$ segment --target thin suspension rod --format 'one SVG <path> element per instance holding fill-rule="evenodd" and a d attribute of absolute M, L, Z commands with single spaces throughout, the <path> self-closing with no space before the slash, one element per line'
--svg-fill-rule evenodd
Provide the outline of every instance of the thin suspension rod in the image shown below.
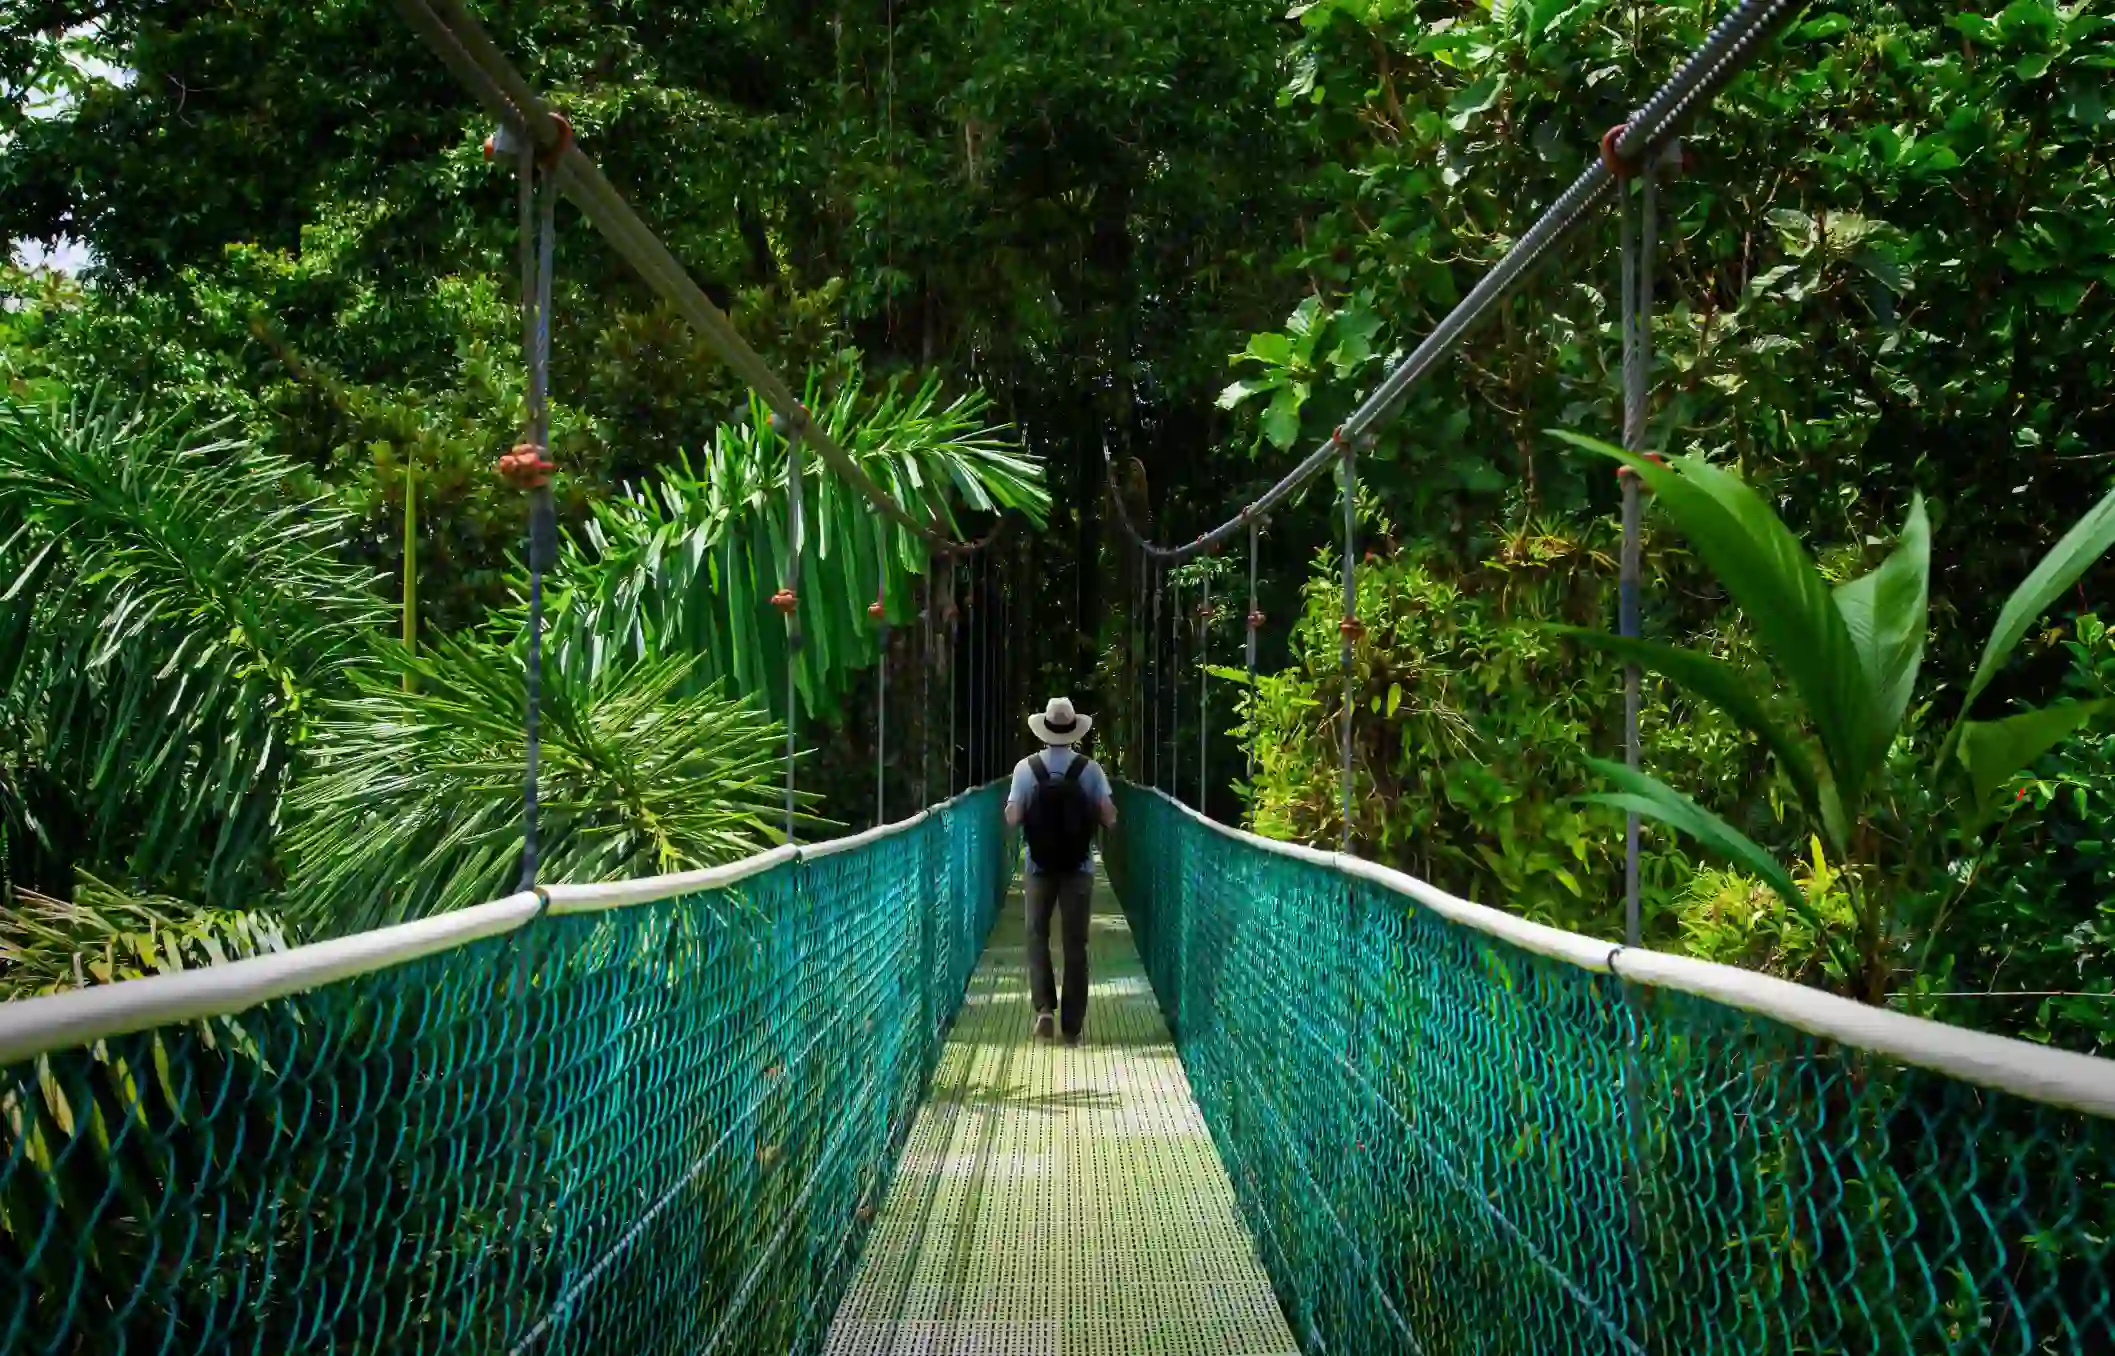
<path fill-rule="evenodd" d="M 518 166 L 521 183 L 518 200 L 523 241 L 521 252 L 525 265 L 523 299 L 528 368 L 525 398 L 529 442 L 543 458 L 549 443 L 549 378 L 551 279 L 554 265 L 556 188 L 547 174 L 540 174 L 525 137 Z M 548 483 L 530 490 L 528 556 L 530 589 L 524 687 L 524 836 L 518 889 L 534 888 L 540 867 L 539 785 L 543 607 L 543 578 L 555 550 L 555 509 Z M 533 204 L 534 248 L 529 243 Z"/>
<path fill-rule="evenodd" d="M 878 572 L 877 576 L 878 676 L 877 725 L 875 758 L 875 803 L 874 822 L 877 826 L 887 822 L 885 781 L 888 701 L 888 678 L 890 629 L 887 608 L 886 586 L 888 569 L 888 528 L 881 529 L 877 555 Z"/>
<path fill-rule="evenodd" d="M 1253 783 L 1257 732 L 1256 724 L 1258 708 L 1256 686 L 1258 631 L 1262 619 L 1257 601 L 1257 562 L 1260 521 L 1252 519 L 1249 525 L 1249 578 L 1245 652 L 1248 687 L 1249 733 L 1246 752 L 1246 779 Z"/>
<path fill-rule="evenodd" d="M 1197 810 L 1206 812 L 1207 781 L 1208 673 L 1207 667 L 1211 600 L 1210 578 L 1208 574 L 1203 582 L 1197 621 L 1197 668 L 1199 688 L 1198 775 Z"/>
<path fill-rule="evenodd" d="M 1343 531 L 1342 596 L 1343 620 L 1340 625 L 1340 662 L 1343 691 L 1343 720 L 1341 736 L 1341 776 L 1342 822 L 1340 850 L 1350 852 L 1352 833 L 1354 724 L 1357 705 L 1353 684 L 1353 666 L 1357 624 L 1355 499 L 1357 487 L 1355 451 L 1347 445 L 1342 455 L 1342 509 Z"/>
<path fill-rule="evenodd" d="M 798 707 L 797 674 L 804 642 L 797 602 L 800 588 L 804 550 L 804 476 L 802 452 L 803 429 L 787 420 L 780 430 L 788 445 L 788 562 L 785 588 L 792 600 L 785 609 L 787 633 L 786 720 L 784 811 L 785 841 L 794 842 L 795 815 Z"/>
<path fill-rule="evenodd" d="M 1652 272 L 1656 246 L 1656 177 L 1649 166 L 1635 195 L 1624 191 L 1621 214 L 1624 407 L 1624 446 L 1640 453 L 1646 449 L 1651 351 Z M 1626 468 L 1622 471 L 1622 538 L 1619 593 L 1619 633 L 1632 638 L 1640 636 L 1641 479 Z M 1640 817 L 1635 810 L 1625 813 L 1625 936 L 1627 945 L 1641 946 L 1640 863 Z M 1640 711 L 1641 683 L 1638 665 L 1627 662 L 1624 673 L 1624 728 L 1626 765 L 1636 771 L 1641 763 Z"/>

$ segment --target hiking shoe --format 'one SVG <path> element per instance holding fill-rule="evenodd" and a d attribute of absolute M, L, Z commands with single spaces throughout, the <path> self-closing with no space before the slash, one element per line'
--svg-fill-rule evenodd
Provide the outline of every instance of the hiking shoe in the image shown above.
<path fill-rule="evenodd" d="M 1065 1045 L 1075 1047 L 1081 1044 L 1083 1032 L 1079 1030 L 1067 1030 L 1063 1037 Z"/>
<path fill-rule="evenodd" d="M 1039 1039 L 1047 1040 L 1052 1038 L 1055 1026 L 1054 1015 L 1046 1011 L 1038 1014 L 1035 1021 L 1034 1034 Z"/>

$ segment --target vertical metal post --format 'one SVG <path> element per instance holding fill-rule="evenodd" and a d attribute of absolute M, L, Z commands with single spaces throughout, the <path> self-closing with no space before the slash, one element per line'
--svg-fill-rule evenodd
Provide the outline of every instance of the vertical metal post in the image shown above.
<path fill-rule="evenodd" d="M 930 707 L 931 671 L 935 658 L 933 640 L 934 629 L 932 577 L 937 565 L 929 551 L 927 565 L 923 580 L 923 629 L 920 674 L 919 738 L 920 746 L 918 804 L 921 809 L 931 804 L 929 796 L 930 750 L 932 719 Z"/>
<path fill-rule="evenodd" d="M 773 422 L 788 442 L 788 564 L 786 590 L 790 596 L 785 612 L 787 630 L 786 722 L 784 811 L 784 830 L 787 843 L 794 841 L 795 825 L 798 696 L 797 675 L 804 639 L 800 622 L 798 604 L 804 552 L 804 471 L 802 454 L 803 424 L 774 415 Z"/>
<path fill-rule="evenodd" d="M 549 437 L 548 383 L 551 297 L 555 247 L 556 184 L 546 175 L 539 175 L 532 138 L 521 132 L 519 205 L 522 236 L 524 326 L 528 365 L 526 404 L 529 443 L 538 458 L 547 460 Z M 528 552 L 530 586 L 525 683 L 524 839 L 519 888 L 530 889 L 538 880 L 540 860 L 539 809 L 540 716 L 543 604 L 543 578 L 555 553 L 555 509 L 548 481 L 531 489 Z M 533 247 L 530 242 L 532 208 L 535 228 Z"/>
<path fill-rule="evenodd" d="M 1185 669 L 1185 660 L 1180 644 L 1183 634 L 1183 601 L 1182 584 L 1178 581 L 1172 585 L 1168 643 L 1171 660 L 1171 672 L 1167 697 L 1168 703 L 1169 795 L 1179 800 L 1181 780 L 1179 762 L 1180 736 L 1181 684 Z"/>
<path fill-rule="evenodd" d="M 1245 653 L 1248 686 L 1249 734 L 1246 752 L 1246 778 L 1253 782 L 1255 759 L 1257 701 L 1256 682 L 1258 631 L 1262 619 L 1257 603 L 1257 560 L 1260 523 L 1252 517 L 1249 526 L 1249 579 Z"/>
<path fill-rule="evenodd" d="M 1208 642 L 1211 602 L 1210 579 L 1207 574 L 1203 583 L 1197 621 L 1197 666 L 1199 687 L 1198 776 L 1197 810 L 1207 814 L 1207 784 L 1208 670 Z"/>
<path fill-rule="evenodd" d="M 886 594 L 889 557 L 888 542 L 891 529 L 884 524 L 879 530 L 876 618 L 878 625 L 878 687 L 875 768 L 875 825 L 886 823 L 885 804 L 885 769 L 890 627 L 887 612 Z"/>
<path fill-rule="evenodd" d="M 1155 563 L 1149 567 L 1152 571 L 1151 642 L 1150 648 L 1151 670 L 1148 698 L 1151 721 L 1148 733 L 1150 744 L 1149 785 L 1160 788 L 1160 743 L 1159 736 L 1160 714 L 1160 688 L 1162 684 L 1161 625 L 1163 570 Z"/>
<path fill-rule="evenodd" d="M 1649 166 L 1634 194 L 1630 182 L 1619 184 L 1621 210 L 1624 412 L 1624 446 L 1635 453 L 1646 450 L 1648 416 L 1652 261 L 1655 244 L 1656 179 Z M 1640 635 L 1641 487 L 1639 477 L 1625 469 L 1620 478 L 1622 493 L 1622 539 L 1619 588 L 1619 634 L 1634 638 Z M 1625 815 L 1625 942 L 1632 946 L 1642 945 L 1639 860 L 1640 818 L 1634 810 Z M 1639 669 L 1634 663 L 1624 666 L 1624 729 L 1626 765 L 1635 771 L 1641 763 L 1640 718 L 1641 686 Z"/>
<path fill-rule="evenodd" d="M 1349 854 L 1352 838 L 1354 724 L 1357 703 L 1353 685 L 1353 660 L 1357 632 L 1356 557 L 1356 454 L 1350 442 L 1343 445 L 1341 468 L 1343 536 L 1342 588 L 1343 620 L 1340 624 L 1340 662 L 1343 691 L 1343 725 L 1341 733 L 1341 775 L 1342 825 L 1339 850 Z"/>
<path fill-rule="evenodd" d="M 956 664 L 959 636 L 959 622 L 960 572 L 954 556 L 949 554 L 950 568 L 948 634 L 944 648 L 948 709 L 948 774 L 947 797 L 951 799 L 957 788 L 957 721 Z"/>

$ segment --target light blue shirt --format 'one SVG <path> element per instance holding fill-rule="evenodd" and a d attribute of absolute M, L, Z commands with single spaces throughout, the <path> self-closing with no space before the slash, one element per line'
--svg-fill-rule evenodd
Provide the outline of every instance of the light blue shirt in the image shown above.
<path fill-rule="evenodd" d="M 1093 805 L 1099 806 L 1110 801 L 1113 792 L 1100 765 L 1089 758 L 1079 780 L 1080 788 Z M 1036 787 L 1036 780 L 1030 759 L 1025 758 L 1016 764 L 1007 804 L 1025 808 Z M 1062 778 L 1078 755 L 1069 747 L 1047 747 L 1040 754 L 1052 778 Z M 1043 873 L 1024 846 L 1026 869 L 1033 874 Z M 1092 871 L 1091 854 L 1086 870 Z"/>

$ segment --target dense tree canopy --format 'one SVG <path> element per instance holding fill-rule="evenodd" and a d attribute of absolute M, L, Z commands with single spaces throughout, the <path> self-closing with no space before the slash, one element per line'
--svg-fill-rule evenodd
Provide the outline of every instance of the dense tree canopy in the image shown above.
<path fill-rule="evenodd" d="M 1713 4 L 1222 0 L 601 4 L 478 5 L 497 38 L 752 344 L 866 421 L 925 390 L 976 415 L 935 433 L 943 460 L 1017 445 L 1047 473 L 1047 523 L 962 579 L 941 571 L 939 607 L 1040 609 L 1038 625 L 990 652 L 1008 701 L 1051 684 L 1098 696 L 1133 774 L 1146 732 L 1196 748 L 1196 663 L 1238 664 L 1239 603 L 1184 640 L 1156 637 L 1162 672 L 1188 684 L 1172 730 L 1138 704 L 1150 605 L 1103 496 L 1105 452 L 1151 532 L 1180 539 L 1223 519 L 1315 442 L 1479 278 L 1718 14 Z M 295 496 L 328 502 L 344 572 L 397 601 L 407 492 L 416 497 L 422 639 L 465 662 L 505 643 L 517 605 L 519 505 L 488 473 L 520 417 L 511 178 L 481 157 L 481 117 L 386 5 L 0 2 L 0 237 L 83 242 L 95 263 L 78 282 L 8 273 L 0 358 L 23 405 L 103 389 L 162 418 L 221 419 Z M 1653 442 L 1731 468 L 1759 489 L 1837 583 L 1877 565 L 1919 493 L 1931 521 L 1930 651 L 1898 740 L 1905 766 L 1930 752 L 2001 603 L 2115 472 L 2115 109 L 2110 21 L 2089 5 L 2020 0 L 1986 16 L 1927 3 L 1848 0 L 1807 10 L 1691 129 L 1660 200 Z M 1617 432 L 1615 220 L 1603 213 L 1416 392 L 1365 459 L 1360 606 L 1376 612 L 1350 695 L 1338 683 L 1327 485 L 1278 513 L 1263 541 L 1264 682 L 1237 707 L 1226 667 L 1207 696 L 1210 809 L 1282 834 L 1333 837 L 1335 723 L 1348 708 L 1358 736 L 1360 846 L 1463 892 L 1604 933 L 1620 915 L 1617 817 L 1572 797 L 1600 786 L 1585 760 L 1618 747 L 1618 668 L 1548 629 L 1611 620 L 1613 475 L 1547 431 Z M 739 385 L 568 208 L 560 214 L 553 437 L 581 613 L 648 616 L 695 667 L 613 687 L 686 701 L 745 671 L 722 634 L 650 593 L 664 541 L 768 543 L 772 528 L 713 498 L 708 462 L 768 478 L 769 446 Z M 2114 947 L 2107 741 L 2087 732 L 2056 746 L 2019 782 L 1998 848 L 1956 856 L 1961 888 L 1905 909 L 1879 948 L 1898 999 L 2088 1047 L 2109 1038 Z M 1647 852 L 1651 939 L 1829 984 L 1830 881 L 1770 752 L 1689 694 L 1647 691 L 1647 763 L 1801 867 L 1814 917 L 1766 919 L 1749 878 L 1663 834 Z M 1978 709 L 2106 691 L 2105 562 L 2039 619 Z M 1720 582 L 1657 517 L 1648 519 L 1648 633 L 1748 664 L 1756 639 Z M 808 676 L 817 710 L 904 693 L 933 656 L 901 631 L 880 670 L 854 615 L 841 626 L 844 666 Z M 78 844 L 66 861 L 178 896 L 205 889 L 213 872 L 160 873 L 135 845 Z M 855 819 L 857 738 L 827 744 L 821 813 Z M 898 627 L 916 619 L 914 553 L 894 586 L 847 573 L 839 591 L 888 593 Z M 3 797 L 56 774 L 44 755 L 3 746 Z M 404 677 L 400 655 L 338 699 L 373 704 Z M 358 758 L 329 742 L 331 785 L 356 793 Z M 1968 1015 L 1921 996 L 1981 990 L 2000 996 Z M 993 461 L 1012 498 L 1044 517 L 1039 490 Z M 1223 602 L 1238 576 L 1225 559 L 1200 565 Z M 386 719 L 435 718 L 408 697 Z"/>

